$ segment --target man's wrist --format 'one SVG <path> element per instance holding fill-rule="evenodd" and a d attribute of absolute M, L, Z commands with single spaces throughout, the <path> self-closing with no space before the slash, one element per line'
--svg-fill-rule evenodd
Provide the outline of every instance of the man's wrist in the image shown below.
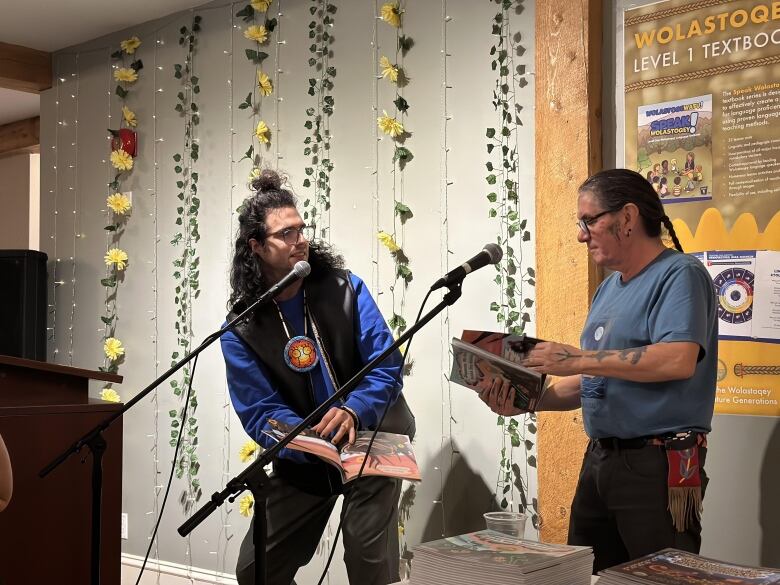
<path fill-rule="evenodd" d="M 360 421 L 359 417 L 355 411 L 351 408 L 347 406 L 343 405 L 338 408 L 348 413 L 352 417 L 355 429 L 358 430 L 360 427 Z"/>

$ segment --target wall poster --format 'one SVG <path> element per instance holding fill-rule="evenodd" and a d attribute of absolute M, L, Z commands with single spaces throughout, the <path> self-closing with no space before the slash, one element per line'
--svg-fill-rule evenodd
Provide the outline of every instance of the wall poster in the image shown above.
<path fill-rule="evenodd" d="M 670 0 L 625 11 L 625 164 L 647 178 L 659 195 L 686 252 L 694 253 L 706 265 L 718 296 L 719 362 L 716 413 L 780 416 L 780 2 L 705 0 L 694 2 Z"/>

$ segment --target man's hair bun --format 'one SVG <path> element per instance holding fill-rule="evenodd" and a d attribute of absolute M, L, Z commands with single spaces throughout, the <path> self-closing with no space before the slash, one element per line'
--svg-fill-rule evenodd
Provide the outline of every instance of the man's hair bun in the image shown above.
<path fill-rule="evenodd" d="M 260 176 L 252 181 L 251 186 L 253 190 L 259 192 L 278 191 L 281 187 L 282 181 L 279 175 L 275 171 L 268 169 L 262 169 Z"/>

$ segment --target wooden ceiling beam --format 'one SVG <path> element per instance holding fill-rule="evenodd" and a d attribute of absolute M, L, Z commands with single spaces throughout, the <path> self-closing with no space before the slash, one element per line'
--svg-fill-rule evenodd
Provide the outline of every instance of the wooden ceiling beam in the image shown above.
<path fill-rule="evenodd" d="M 40 117 L 36 117 L 10 123 L 0 126 L 0 158 L 12 154 L 27 153 L 36 153 L 40 151 Z"/>
<path fill-rule="evenodd" d="M 37 93 L 52 87 L 52 57 L 50 53 L 16 45 L 0 42 L 0 87 L 14 90 Z"/>

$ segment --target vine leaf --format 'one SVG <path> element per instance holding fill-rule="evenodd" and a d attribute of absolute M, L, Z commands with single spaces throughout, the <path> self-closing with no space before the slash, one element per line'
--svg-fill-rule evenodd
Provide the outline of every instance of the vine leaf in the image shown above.
<path fill-rule="evenodd" d="M 406 205 L 400 202 L 395 202 L 395 214 L 399 217 L 402 224 L 403 224 L 409 219 L 413 217 L 413 213 L 411 209 Z"/>
<path fill-rule="evenodd" d="M 256 65 L 261 65 L 264 60 L 268 57 L 268 54 L 264 52 L 251 49 L 245 49 L 245 53 L 248 59 Z"/>
<path fill-rule="evenodd" d="M 403 97 L 399 95 L 396 100 L 392 101 L 398 110 L 405 113 L 410 107 L 407 101 Z"/>

